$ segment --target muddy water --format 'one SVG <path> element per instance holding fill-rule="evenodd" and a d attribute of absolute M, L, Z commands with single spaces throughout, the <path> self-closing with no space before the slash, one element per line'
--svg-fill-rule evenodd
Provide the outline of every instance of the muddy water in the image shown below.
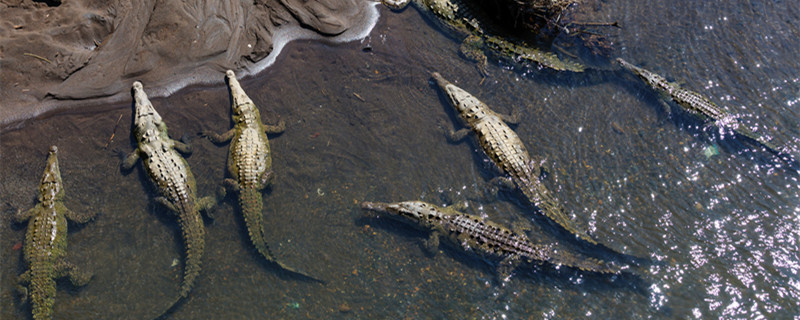
<path fill-rule="evenodd" d="M 261 318 L 614 318 L 783 318 L 799 313 L 798 174 L 767 153 L 742 141 L 704 133 L 700 123 L 679 114 L 666 119 L 656 96 L 624 72 L 598 71 L 583 75 L 562 75 L 536 70 L 507 70 L 493 62 L 483 83 L 473 64 L 458 56 L 458 44 L 430 25 L 413 9 L 395 14 L 382 9 L 382 19 L 365 41 L 332 46 L 310 42 L 290 43 L 272 68 L 241 82 L 268 122 L 287 121 L 286 133 L 270 136 L 276 177 L 265 197 L 264 211 L 271 248 L 281 260 L 327 281 L 325 285 L 298 279 L 265 262 L 251 246 L 234 201 L 230 198 L 214 211 L 215 220 L 208 220 L 203 270 L 189 299 L 171 316 L 176 319 Z M 23 268 L 20 252 L 13 247 L 24 238 L 24 227 L 10 222 L 12 212 L 32 206 L 48 145 L 58 144 L 68 206 L 75 211 L 99 211 L 98 219 L 84 226 L 70 226 L 68 260 L 95 274 L 90 284 L 79 290 L 60 284 L 56 305 L 57 318 L 150 318 L 178 293 L 182 269 L 182 246 L 174 217 L 151 201 L 154 193 L 139 165 L 130 173 L 119 171 L 119 153 L 132 151 L 130 103 L 102 112 L 87 110 L 31 121 L 21 130 L 3 133 L 0 183 L 3 205 L 0 247 L 2 254 L 2 318 L 28 318 L 29 309 L 21 307 L 12 287 Z M 729 108 L 782 143 L 799 135 L 796 103 L 800 94 L 800 69 L 796 60 L 800 4 L 744 1 L 674 3 L 607 1 L 590 19 L 621 21 L 623 30 L 600 30 L 615 40 L 616 55 L 676 80 Z M 473 143 L 449 144 L 439 128 L 456 128 L 454 115 L 430 82 L 429 72 L 437 71 L 502 112 L 523 111 L 523 122 L 515 128 L 531 152 L 547 159 L 548 173 L 544 181 L 578 219 L 592 226 L 594 236 L 614 248 L 651 260 L 638 274 L 608 277 L 540 266 L 516 273 L 509 283 L 498 283 L 490 263 L 444 246 L 437 255 L 428 255 L 419 244 L 426 234 L 390 220 L 361 217 L 358 202 L 421 199 L 440 204 L 469 201 L 470 210 L 505 224 L 526 224 L 532 238 L 613 260 L 620 257 L 572 241 L 555 226 L 535 215 L 519 194 L 507 192 L 494 199 L 484 197 L 487 181 L 498 174 Z M 196 150 L 188 159 L 202 195 L 210 194 L 223 177 L 228 146 L 217 146 L 195 135 L 202 130 L 226 131 L 230 126 L 227 90 L 223 87 L 191 87 L 167 98 L 152 100 L 175 138 L 186 135 Z"/>

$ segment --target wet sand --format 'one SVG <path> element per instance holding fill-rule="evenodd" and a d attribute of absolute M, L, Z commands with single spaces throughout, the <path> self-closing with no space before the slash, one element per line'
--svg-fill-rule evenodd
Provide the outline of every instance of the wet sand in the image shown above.
<path fill-rule="evenodd" d="M 0 4 L 0 47 L 2 51 L 0 82 L 0 130 L 17 127 L 25 120 L 48 113 L 82 108 L 87 105 L 110 104 L 128 99 L 130 84 L 136 79 L 149 87 L 151 96 L 166 96 L 188 85 L 223 83 L 216 75 L 228 69 L 237 69 L 240 76 L 254 75 L 273 63 L 285 44 L 295 39 L 313 39 L 335 43 L 363 38 L 374 25 L 378 17 L 374 2 L 359 0 L 335 1 L 319 1 L 273 0 L 248 2 L 191 1 L 96 1 L 88 0 L 43 2 L 28 0 L 2 0 Z"/>

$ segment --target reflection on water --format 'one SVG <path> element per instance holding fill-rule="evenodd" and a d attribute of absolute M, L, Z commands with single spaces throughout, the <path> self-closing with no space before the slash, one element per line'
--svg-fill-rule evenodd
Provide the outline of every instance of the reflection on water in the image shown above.
<path fill-rule="evenodd" d="M 326 285 L 302 281 L 266 263 L 251 246 L 234 200 L 221 205 L 207 225 L 207 250 L 198 282 L 188 300 L 172 316 L 177 319 L 259 318 L 575 318 L 584 316 L 633 318 L 786 317 L 800 313 L 799 246 L 800 214 L 798 174 L 766 152 L 745 142 L 703 134 L 702 124 L 681 114 L 665 120 L 656 96 L 625 72 L 597 71 L 584 75 L 558 75 L 547 71 L 515 72 L 492 65 L 483 84 L 473 65 L 458 56 L 458 44 L 427 24 L 415 10 L 386 13 L 365 42 L 333 46 L 310 42 L 289 44 L 275 65 L 256 78 L 241 81 L 266 118 L 286 120 L 287 132 L 271 138 L 276 179 L 264 196 L 268 238 L 278 258 L 328 281 Z M 147 318 L 157 313 L 178 292 L 181 274 L 182 246 L 174 218 L 151 201 L 153 195 L 139 166 L 125 177 L 119 170 L 119 153 L 132 150 L 130 103 L 108 112 L 58 115 L 2 135 L 1 193 L 4 201 L 2 227 L 2 318 L 25 318 L 29 310 L 20 306 L 13 291 L 16 276 L 24 270 L 15 244 L 23 239 L 24 227 L 10 224 L 11 212 L 32 206 L 48 145 L 58 144 L 68 208 L 101 212 L 96 221 L 68 235 L 70 261 L 96 274 L 88 286 L 75 290 L 61 284 L 55 308 L 59 318 Z M 515 129 L 532 153 L 548 159 L 545 182 L 577 217 L 592 226 L 595 237 L 633 255 L 653 260 L 636 276 L 600 276 L 544 266 L 520 272 L 507 284 L 496 283 L 492 264 L 445 247 L 435 256 L 426 255 L 418 243 L 427 235 L 392 221 L 361 217 L 357 202 L 421 199 L 443 205 L 470 200 L 470 210 L 504 224 L 528 223 L 531 238 L 592 254 L 592 248 L 570 241 L 565 233 L 537 215 L 518 193 L 504 192 L 496 201 L 481 196 L 496 171 L 473 143 L 449 144 L 441 133 L 440 119 L 448 130 L 456 118 L 429 81 L 429 71 L 438 71 L 504 114 L 520 107 L 525 117 Z M 799 136 L 800 68 L 796 59 L 800 4 L 742 1 L 681 3 L 608 1 L 590 19 L 622 21 L 623 29 L 608 31 L 616 42 L 618 55 L 708 96 L 783 144 Z M 223 87 L 192 87 L 165 99 L 152 100 L 175 138 L 208 129 L 221 132 L 230 126 L 227 90 Z M 193 137 L 194 154 L 188 158 L 202 195 L 211 193 L 224 176 L 227 149 Z M 114 139 L 103 149 L 121 117 Z M 601 251 L 599 258 L 619 258 Z"/>

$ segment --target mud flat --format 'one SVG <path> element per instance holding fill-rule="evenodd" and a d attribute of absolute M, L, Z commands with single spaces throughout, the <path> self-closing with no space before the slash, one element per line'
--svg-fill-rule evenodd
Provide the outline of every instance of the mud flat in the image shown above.
<path fill-rule="evenodd" d="M 345 42 L 363 38 L 371 31 L 379 16 L 376 3 L 363 0 L 257 0 L 252 2 L 187 0 L 175 1 L 120 1 L 80 0 L 64 1 L 0 0 L 0 102 L 0 131 L 21 126 L 24 120 L 55 112 L 129 99 L 130 84 L 136 79 L 145 83 L 152 97 L 166 96 L 188 85 L 221 83 L 225 69 L 235 69 L 240 76 L 253 75 L 272 64 L 286 43 L 298 39 L 316 39 L 329 42 Z"/>

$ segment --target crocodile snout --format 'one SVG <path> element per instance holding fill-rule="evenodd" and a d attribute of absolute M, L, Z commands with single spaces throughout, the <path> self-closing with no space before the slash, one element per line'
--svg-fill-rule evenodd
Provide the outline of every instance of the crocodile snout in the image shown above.
<path fill-rule="evenodd" d="M 361 208 L 367 210 L 378 212 L 387 212 L 387 208 L 390 204 L 379 202 L 371 202 L 365 201 L 361 203 Z"/>

